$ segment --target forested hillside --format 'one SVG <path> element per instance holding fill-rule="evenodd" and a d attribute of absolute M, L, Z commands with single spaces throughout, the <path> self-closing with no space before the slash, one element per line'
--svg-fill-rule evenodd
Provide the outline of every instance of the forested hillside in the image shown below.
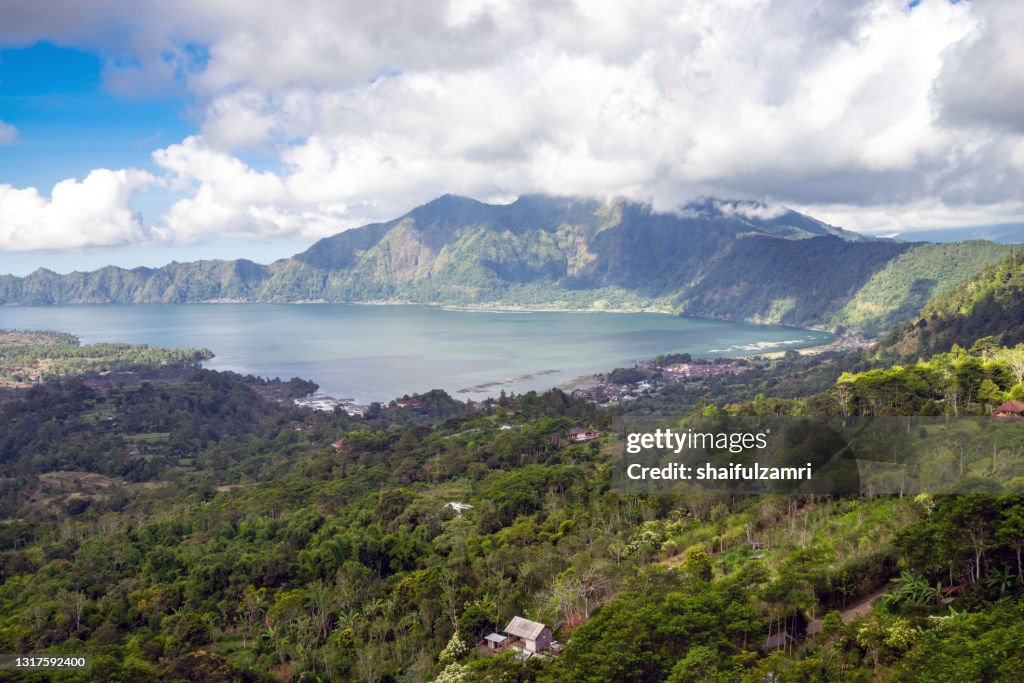
<path fill-rule="evenodd" d="M 976 414 L 1023 389 L 1010 352 L 984 343 L 913 366 L 846 374 L 836 385 L 806 400 L 751 396 L 741 401 L 676 403 L 670 413 L 687 420 L 719 416 L 944 415 L 950 420 L 913 432 L 923 464 L 964 469 L 989 496 L 872 496 L 696 494 L 627 495 L 611 486 L 616 449 L 610 412 L 555 390 L 466 405 L 435 394 L 408 408 L 381 408 L 369 420 L 309 411 L 264 398 L 259 380 L 203 370 L 185 382 L 89 386 L 79 379 L 43 385 L 0 407 L 4 427 L 0 455 L 0 648 L 7 652 L 85 652 L 94 655 L 91 672 L 59 674 L 57 680 L 659 681 L 880 680 L 1011 679 L 1024 665 L 1017 642 L 1024 633 L 1020 451 L 966 453 L 946 431 L 977 429 L 961 415 Z M 477 644 L 518 614 L 547 623 L 566 648 L 560 655 L 523 662 Z M 574 425 L 599 429 L 601 438 L 576 445 L 564 438 Z M 16 680 L 52 680 L 49 674 L 21 674 Z"/>
<path fill-rule="evenodd" d="M 76 303 L 178 303 L 216 300 L 365 302 L 396 301 L 451 305 L 578 309 L 654 310 L 735 320 L 850 329 L 873 336 L 914 315 L 933 295 L 1005 257 L 1013 247 L 978 241 L 947 245 L 871 240 L 792 211 L 770 208 L 756 203 L 702 200 L 666 214 L 629 201 L 602 202 L 586 199 L 527 195 L 509 205 L 491 205 L 448 194 L 391 221 L 350 230 L 322 240 L 296 256 L 263 266 L 246 260 L 173 263 L 160 269 L 108 267 L 91 273 L 58 274 L 41 269 L 25 277 L 0 276 L 0 303 L 37 304 Z"/>
<path fill-rule="evenodd" d="M 949 349 L 955 344 L 968 347 L 981 337 L 990 337 L 995 345 L 1012 345 L 1024 342 L 1024 253 L 1016 253 L 1010 257 L 945 291 L 928 303 L 915 320 L 894 330 L 882 342 L 880 352 L 894 358 L 916 359 Z"/>

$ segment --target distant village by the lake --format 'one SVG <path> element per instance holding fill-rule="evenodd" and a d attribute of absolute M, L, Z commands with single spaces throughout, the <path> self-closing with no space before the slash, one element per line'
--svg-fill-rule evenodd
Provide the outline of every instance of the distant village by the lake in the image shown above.
<path fill-rule="evenodd" d="M 737 375 L 750 368 L 749 359 L 692 360 L 688 353 L 666 357 L 676 362 L 666 364 L 664 358 L 636 360 L 631 368 L 620 368 L 609 373 L 587 376 L 565 383 L 560 387 L 575 397 L 590 401 L 600 406 L 608 406 L 635 400 L 666 383 L 694 383 L 725 376 Z M 295 405 L 319 411 L 332 412 L 337 408 L 351 416 L 363 417 L 371 406 L 357 403 L 354 398 L 337 398 L 319 393 L 294 399 Z M 502 381 L 489 382 L 459 390 L 455 393 L 480 393 L 488 390 L 509 387 L 514 388 L 518 380 L 560 372 L 552 369 Z M 387 405 L 382 405 L 380 410 L 416 409 L 424 404 L 417 398 L 404 397 L 390 401 Z"/>

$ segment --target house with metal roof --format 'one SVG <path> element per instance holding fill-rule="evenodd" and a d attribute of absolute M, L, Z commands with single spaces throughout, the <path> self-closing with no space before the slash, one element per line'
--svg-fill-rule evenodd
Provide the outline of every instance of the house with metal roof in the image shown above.
<path fill-rule="evenodd" d="M 531 653 L 539 653 L 545 651 L 550 646 L 553 636 L 552 630 L 544 624 L 526 619 L 515 615 L 504 630 L 506 634 L 521 641 L 524 650 Z"/>
<path fill-rule="evenodd" d="M 504 635 L 496 633 L 491 633 L 484 637 L 484 640 L 487 647 L 492 650 L 500 650 L 508 645 L 508 637 Z"/>

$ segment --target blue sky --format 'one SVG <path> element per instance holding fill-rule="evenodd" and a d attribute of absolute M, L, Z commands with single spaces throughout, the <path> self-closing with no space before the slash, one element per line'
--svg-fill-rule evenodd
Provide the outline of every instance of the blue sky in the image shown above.
<path fill-rule="evenodd" d="M 41 42 L 28 47 L 0 49 L 0 119 L 18 129 L 16 141 L 0 148 L 0 182 L 48 190 L 63 179 L 85 177 L 93 168 L 137 168 L 155 172 L 151 151 L 179 141 L 197 130 L 194 99 L 184 87 L 166 94 L 127 96 L 112 94 L 103 81 L 104 59 L 96 52 Z M 173 245 L 127 244 L 110 248 L 36 251 L 29 254 L 0 250 L 0 273 L 24 274 L 42 266 L 62 272 L 94 269 L 112 263 L 125 266 L 160 266 L 172 260 L 184 261 L 205 258 L 246 258 L 266 262 L 290 255 L 308 246 L 308 241 L 287 239 L 221 239 L 214 236 L 198 245 Z M 159 217 L 178 196 L 176 192 L 153 186 L 135 194 L 132 205 L 145 219 Z"/>
<path fill-rule="evenodd" d="M 0 108 L 4 121 L 18 128 L 17 142 L 4 148 L 0 161 L 0 177 L 34 185 L 50 186 L 65 178 L 83 176 L 98 166 L 113 168 L 149 165 L 150 150 L 179 140 L 196 128 L 188 119 L 192 99 L 183 93 L 167 97 L 116 97 L 105 90 L 101 74 L 103 61 L 97 54 L 70 48 L 60 48 L 46 42 L 24 48 L 10 48 L 0 51 Z"/>
<path fill-rule="evenodd" d="M 445 192 L 501 203 L 532 192 L 635 199 L 669 211 L 698 196 L 748 198 L 791 207 L 846 228 L 877 234 L 1020 223 L 1024 214 L 1024 51 L 1024 3 L 867 0 L 840 3 L 756 0 L 741 7 L 724 0 L 650 0 L 637 4 L 550 3 L 539 0 L 441 0 L 413 5 L 396 0 L 277 1 L 183 0 L 179 3 L 63 0 L 42 4 L 0 1 L 0 272 L 25 273 L 42 266 L 63 272 L 106 265 L 156 265 L 175 259 L 246 257 L 265 262 L 290 255 L 320 238 L 361 224 L 393 218 Z"/>
<path fill-rule="evenodd" d="M 152 149 L 178 141 L 195 129 L 194 121 L 188 121 L 192 99 L 184 92 L 164 97 L 117 97 L 104 88 L 102 76 L 103 61 L 98 54 L 71 48 L 62 48 L 46 42 L 23 48 L 10 48 L 0 51 L 0 118 L 18 129 L 17 140 L 0 150 L 0 180 L 47 189 L 65 178 L 83 177 L 95 168 L 152 168 L 150 157 Z M 137 196 L 135 206 L 145 214 L 165 210 L 170 200 L 166 193 L 150 190 Z"/>

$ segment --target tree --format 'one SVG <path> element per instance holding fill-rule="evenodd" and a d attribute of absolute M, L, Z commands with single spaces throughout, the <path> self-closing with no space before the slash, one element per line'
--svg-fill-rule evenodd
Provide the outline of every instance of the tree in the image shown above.
<path fill-rule="evenodd" d="M 685 658 L 675 664 L 666 683 L 699 683 L 712 679 L 717 671 L 722 658 L 713 648 L 707 646 L 699 645 L 689 649 Z"/>
<path fill-rule="evenodd" d="M 603 575 L 601 566 L 591 566 L 581 571 L 571 568 L 560 574 L 552 584 L 548 594 L 548 606 L 555 610 L 563 621 L 568 621 L 573 615 L 579 615 L 585 620 L 589 619 L 592 607 L 604 597 L 610 588 L 610 581 Z"/>
<path fill-rule="evenodd" d="M 1014 554 L 1018 581 L 1024 581 L 1024 505 L 1013 496 L 1013 503 L 1002 511 L 1002 518 L 997 533 L 998 540 L 1012 548 Z"/>
<path fill-rule="evenodd" d="M 478 603 L 474 602 L 468 606 L 459 618 L 457 622 L 457 632 L 461 633 L 470 642 L 474 642 L 490 631 L 494 621 L 492 615 Z"/>
<path fill-rule="evenodd" d="M 1019 344 L 1014 347 L 1001 349 L 996 355 L 996 360 L 1004 364 L 1015 378 L 1017 384 L 1024 384 L 1024 344 Z"/>
<path fill-rule="evenodd" d="M 183 642 L 194 646 L 207 644 L 210 640 L 210 629 L 206 622 L 201 615 L 195 612 L 187 612 L 180 618 L 175 626 L 175 635 Z"/>
<path fill-rule="evenodd" d="M 981 383 L 978 390 L 978 399 L 986 404 L 997 405 L 1003 402 L 1003 393 L 995 383 L 991 379 L 985 378 Z"/>
<path fill-rule="evenodd" d="M 80 592 L 75 591 L 73 592 L 64 591 L 59 594 L 58 599 L 62 609 L 69 620 L 74 623 L 75 633 L 78 633 L 81 629 L 81 624 L 85 608 L 88 602 L 86 596 Z"/>
<path fill-rule="evenodd" d="M 981 358 L 984 361 L 989 361 L 997 355 L 998 346 L 993 336 L 987 336 L 976 340 L 969 351 L 971 355 Z"/>
<path fill-rule="evenodd" d="M 469 652 L 469 647 L 458 631 L 454 631 L 446 646 L 441 652 L 438 658 L 438 662 L 443 665 L 448 665 L 464 658 Z"/>
<path fill-rule="evenodd" d="M 709 582 L 713 577 L 712 561 L 708 553 L 701 548 L 695 546 L 688 549 L 684 555 L 682 566 L 682 570 L 685 576 L 693 580 L 703 582 Z"/>

